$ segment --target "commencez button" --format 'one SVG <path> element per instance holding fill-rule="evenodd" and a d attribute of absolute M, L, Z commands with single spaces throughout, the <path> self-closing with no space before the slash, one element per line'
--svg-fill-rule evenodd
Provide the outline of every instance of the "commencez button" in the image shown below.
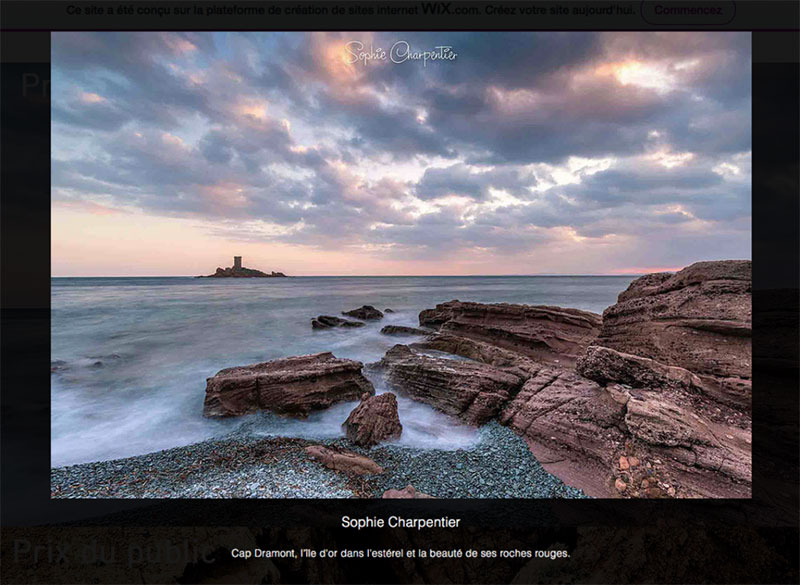
<path fill-rule="evenodd" d="M 733 21 L 736 13 L 736 8 L 734 0 L 720 1 L 694 1 L 650 0 L 643 0 L 641 7 L 642 18 L 648 23 L 654 25 L 725 25 Z"/>

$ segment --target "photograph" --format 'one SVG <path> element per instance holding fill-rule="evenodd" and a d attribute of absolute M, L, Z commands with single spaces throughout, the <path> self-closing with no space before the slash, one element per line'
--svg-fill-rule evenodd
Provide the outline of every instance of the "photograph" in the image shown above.
<path fill-rule="evenodd" d="M 268 32 L 50 32 L 50 499 L 394 499 L 727 499 L 752 497 L 752 171 L 751 32 L 649 30 L 606 32 Z"/>

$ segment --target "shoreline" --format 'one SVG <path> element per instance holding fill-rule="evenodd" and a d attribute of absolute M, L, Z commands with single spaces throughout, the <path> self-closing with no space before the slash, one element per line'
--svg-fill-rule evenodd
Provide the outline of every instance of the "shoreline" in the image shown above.
<path fill-rule="evenodd" d="M 446 450 L 403 447 L 388 443 L 370 449 L 360 448 L 344 438 L 317 440 L 257 435 L 240 430 L 221 438 L 122 459 L 85 463 L 51 469 L 51 498 L 380 498 L 387 489 L 401 490 L 410 484 L 420 491 L 437 498 L 587 498 L 582 491 L 567 485 L 544 469 L 528 448 L 524 439 L 494 421 L 480 428 L 480 441 L 470 449 Z M 385 469 L 382 474 L 360 476 L 331 470 L 314 461 L 303 450 L 311 445 L 340 447 L 369 457 Z"/>

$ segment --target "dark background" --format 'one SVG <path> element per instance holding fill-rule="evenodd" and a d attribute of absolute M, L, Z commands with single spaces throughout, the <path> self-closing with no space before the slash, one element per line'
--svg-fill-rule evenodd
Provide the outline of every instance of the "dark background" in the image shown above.
<path fill-rule="evenodd" d="M 529 28 L 649 30 L 640 2 L 607 3 L 636 8 L 635 16 L 591 19 L 429 16 L 410 18 L 307 17 L 205 18 L 191 19 L 67 16 L 66 6 L 113 5 L 109 2 L 4 2 L 2 6 L 2 199 L 0 205 L 2 398 L 1 453 L 2 582 L 6 583 L 275 582 L 467 583 L 540 582 L 616 583 L 797 583 L 798 577 L 798 309 L 799 128 L 797 3 L 790 2 L 714 2 L 677 4 L 721 6 L 731 17 L 728 23 L 684 22 L 674 29 L 751 30 L 753 38 L 753 500 L 359 500 L 355 501 L 135 500 L 50 500 L 49 332 L 50 261 L 50 38 L 48 29 L 327 29 L 370 30 Z M 245 561 L 230 559 L 231 548 L 384 548 L 567 549 L 569 560 L 363 560 Z M 460 529 L 416 531 L 396 529 L 346 530 L 338 526 L 342 516 L 448 516 L 462 518 Z M 411 5 L 415 2 L 370 2 L 360 6 Z M 285 6 L 299 3 L 253 2 L 238 5 Z M 357 2 L 317 3 L 350 7 Z M 484 2 L 461 2 L 456 4 L 484 7 Z M 536 2 L 537 6 L 573 4 Z M 178 3 L 134 3 L 138 6 Z"/>

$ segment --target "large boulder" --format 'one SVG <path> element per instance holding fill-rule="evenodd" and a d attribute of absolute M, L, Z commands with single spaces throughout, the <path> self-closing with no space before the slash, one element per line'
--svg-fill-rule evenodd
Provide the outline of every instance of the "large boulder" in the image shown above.
<path fill-rule="evenodd" d="M 403 427 L 399 421 L 397 400 L 394 394 L 388 392 L 380 395 L 371 396 L 367 395 L 361 403 L 350 413 L 343 426 L 349 439 L 359 446 L 371 447 L 383 441 L 401 437 Z"/>
<path fill-rule="evenodd" d="M 630 354 L 687 370 L 697 376 L 699 387 L 713 399 L 729 404 L 749 408 L 751 393 L 752 348 L 751 343 L 751 261 L 719 261 L 696 263 L 676 273 L 655 273 L 636 279 L 619 295 L 617 303 L 604 311 L 602 327 L 595 344 L 626 354 Z"/>
<path fill-rule="evenodd" d="M 361 327 L 365 326 L 365 323 L 358 321 L 353 321 L 339 318 L 339 317 L 325 315 L 321 315 L 312 319 L 311 324 L 313 329 L 326 329 L 338 327 L 352 328 L 355 327 Z"/>
<path fill-rule="evenodd" d="M 379 365 L 389 385 L 414 399 L 427 404 L 447 414 L 455 416 L 470 424 L 481 425 L 495 417 L 503 406 L 519 389 L 523 380 L 518 376 L 487 364 L 431 357 L 419 354 L 404 345 L 396 345 L 385 354 Z"/>
<path fill-rule="evenodd" d="M 348 311 L 343 311 L 341 314 L 362 320 L 375 320 L 383 318 L 383 313 L 372 306 L 368 305 L 361 306 L 362 307 Z"/>
<path fill-rule="evenodd" d="M 487 304 L 454 300 L 420 312 L 419 325 L 437 328 L 443 333 L 488 343 L 545 363 L 571 364 L 597 336 L 601 325 L 601 315 L 581 310 L 549 306 L 537 306 L 506 304 Z"/>
<path fill-rule="evenodd" d="M 374 394 L 374 386 L 362 375 L 362 362 L 338 358 L 329 352 L 291 357 L 261 363 L 224 369 L 208 379 L 203 414 L 207 417 L 219 417 L 236 416 L 264 410 L 287 416 L 305 417 L 313 411 L 327 408 L 336 402 L 356 400 L 365 393 Z"/>
<path fill-rule="evenodd" d="M 327 447 L 319 445 L 313 445 L 305 448 L 305 453 L 311 458 L 323 465 L 335 471 L 360 475 L 380 474 L 384 471 L 382 467 L 369 458 L 350 451 L 333 447 Z"/>

